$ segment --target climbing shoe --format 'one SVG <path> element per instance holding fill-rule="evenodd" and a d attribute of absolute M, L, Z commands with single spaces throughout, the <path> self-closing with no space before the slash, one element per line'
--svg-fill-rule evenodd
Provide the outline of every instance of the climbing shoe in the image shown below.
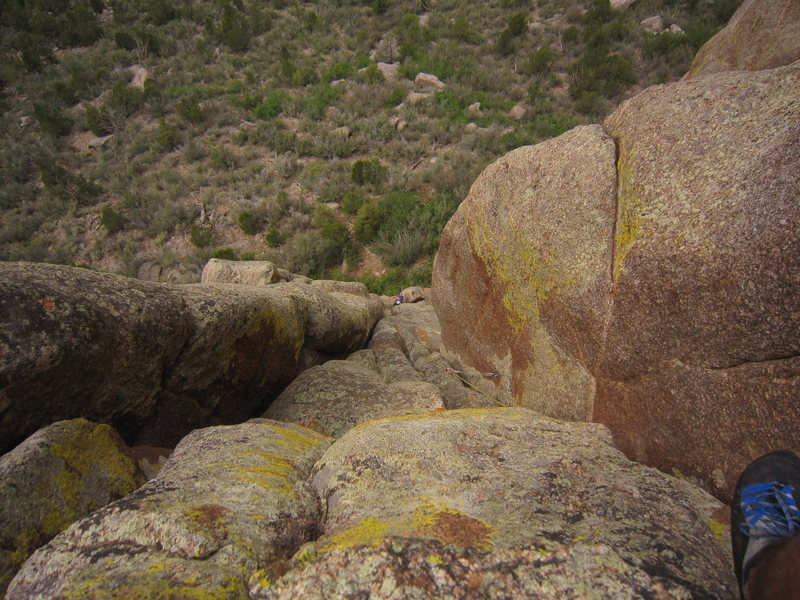
<path fill-rule="evenodd" d="M 742 594 L 750 569 L 767 548 L 800 532 L 800 459 L 793 452 L 782 450 L 769 453 L 755 460 L 743 472 L 738 480 L 731 506 L 731 533 L 734 564 L 740 590 Z"/>

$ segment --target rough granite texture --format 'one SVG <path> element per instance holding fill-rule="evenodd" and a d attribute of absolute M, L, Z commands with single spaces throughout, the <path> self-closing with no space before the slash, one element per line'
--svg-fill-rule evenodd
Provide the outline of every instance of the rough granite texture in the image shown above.
<path fill-rule="evenodd" d="M 440 319 L 445 347 L 478 370 L 508 373 L 496 381 L 524 405 L 553 416 L 604 422 L 628 457 L 670 471 L 674 469 L 702 481 L 719 496 L 729 497 L 738 474 L 754 457 L 779 446 L 800 450 L 800 404 L 796 402 L 800 389 L 800 193 L 800 61 L 792 65 L 768 71 L 721 73 L 665 86 L 653 86 L 622 105 L 600 126 L 582 127 L 533 147 L 515 150 L 486 169 L 447 226 L 435 261 L 432 300 Z"/>
<path fill-rule="evenodd" d="M 246 598 L 250 576 L 291 555 L 300 544 L 316 536 L 320 518 L 319 499 L 307 481 L 309 471 L 332 440 L 302 427 L 257 419 L 239 425 L 214 427 L 194 431 L 180 443 L 157 477 L 130 495 L 78 522 L 36 552 L 24 565 L 8 589 L 7 600 L 29 600 L 33 598 L 83 599 L 88 598 Z"/>
<path fill-rule="evenodd" d="M 277 283 L 283 281 L 289 281 L 291 277 L 285 277 L 286 272 L 278 268 L 272 263 L 268 261 L 235 261 L 212 258 L 206 264 L 201 275 L 201 284 L 230 284 L 254 286 L 263 286 Z"/>
<path fill-rule="evenodd" d="M 109 425 L 91 423 L 82 418 L 54 423 L 38 431 L 10 452 L 0 457 L 0 597 L 19 567 L 35 549 L 43 545 L 76 520 L 103 506 L 132 492 L 144 483 L 145 479 L 124 443 Z"/>
<path fill-rule="evenodd" d="M 61 419 L 80 417 L 112 424 L 128 443 L 171 447 L 192 429 L 212 424 L 239 422 L 261 413 L 292 379 L 307 367 L 364 347 L 383 310 L 379 297 L 324 291 L 308 285 L 283 284 L 261 287 L 210 285 L 177 286 L 147 282 L 75 268 L 44 264 L 0 263 L 0 452 L 6 451 L 41 427 Z"/>
<path fill-rule="evenodd" d="M 725 528 L 714 520 L 709 510 L 722 505 L 686 483 L 629 460 L 613 447 L 608 430 L 600 424 L 558 422 L 519 408 L 465 410 L 377 420 L 356 426 L 330 447 L 313 469 L 312 484 L 321 497 L 326 518 L 321 538 L 303 545 L 288 564 L 289 572 L 278 581 L 251 585 L 252 598 L 433 598 L 440 597 L 503 598 L 515 597 L 574 598 L 596 589 L 611 597 L 734 598 L 737 586 L 725 559 L 725 541 L 713 535 Z"/>
<path fill-rule="evenodd" d="M 333 360 L 306 370 L 285 389 L 264 413 L 264 417 L 300 424 L 332 437 L 339 437 L 355 425 L 369 419 L 420 413 L 445 408 L 439 390 L 434 384 L 423 381 L 402 353 L 397 349 L 369 350 L 357 351 L 346 360 Z"/>
<path fill-rule="evenodd" d="M 614 142 L 599 125 L 580 127 L 539 145 L 517 149 L 490 165 L 473 185 L 468 196 L 446 226 L 435 261 L 432 302 L 439 317 L 445 345 L 478 371 L 503 373 L 497 381 L 509 395 L 529 407 L 559 418 L 590 420 L 592 413 L 593 383 L 590 368 L 601 352 L 603 337 L 582 332 L 601 332 L 609 305 L 610 265 L 615 214 L 616 171 Z"/>
<path fill-rule="evenodd" d="M 718 72 L 737 70 L 760 70 L 784 66 L 800 59 L 800 3 L 795 0 L 745 0 L 725 27 L 705 44 L 697 53 L 685 78 L 689 79 Z"/>

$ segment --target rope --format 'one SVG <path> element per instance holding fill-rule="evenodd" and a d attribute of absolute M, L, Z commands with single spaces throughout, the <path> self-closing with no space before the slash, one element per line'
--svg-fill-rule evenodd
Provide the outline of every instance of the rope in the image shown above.
<path fill-rule="evenodd" d="M 469 372 L 461 371 L 454 369 L 450 367 L 446 367 L 446 371 L 453 373 L 457 378 L 470 388 L 489 399 L 499 406 L 504 406 L 497 398 L 486 393 L 467 380 L 460 376 L 460 374 L 469 374 Z M 486 376 L 499 377 L 500 373 L 491 373 Z M 485 373 L 475 372 L 476 374 L 483 375 Z"/>
<path fill-rule="evenodd" d="M 454 369 L 450 367 L 447 367 L 446 370 L 452 373 L 464 375 L 469 375 L 489 377 L 496 378 L 502 375 L 501 373 L 493 372 L 464 371 Z"/>

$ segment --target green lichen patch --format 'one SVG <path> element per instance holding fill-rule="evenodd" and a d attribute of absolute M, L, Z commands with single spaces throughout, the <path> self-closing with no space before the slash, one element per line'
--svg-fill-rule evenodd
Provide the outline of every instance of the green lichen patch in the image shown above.
<path fill-rule="evenodd" d="M 624 261 L 631 250 L 643 234 L 642 207 L 636 190 L 635 179 L 631 166 L 631 157 L 621 152 L 618 162 L 618 198 L 612 269 L 613 281 L 617 282 L 622 271 Z"/>

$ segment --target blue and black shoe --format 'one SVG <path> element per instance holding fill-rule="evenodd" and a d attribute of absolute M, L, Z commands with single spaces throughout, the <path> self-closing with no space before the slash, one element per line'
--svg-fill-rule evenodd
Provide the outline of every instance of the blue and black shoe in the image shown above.
<path fill-rule="evenodd" d="M 740 590 L 742 594 L 750 569 L 767 548 L 800 532 L 800 510 L 798 506 L 800 499 L 800 458 L 791 451 L 782 450 L 769 453 L 755 460 L 743 472 L 738 481 L 731 507 L 731 534 L 734 563 Z"/>

